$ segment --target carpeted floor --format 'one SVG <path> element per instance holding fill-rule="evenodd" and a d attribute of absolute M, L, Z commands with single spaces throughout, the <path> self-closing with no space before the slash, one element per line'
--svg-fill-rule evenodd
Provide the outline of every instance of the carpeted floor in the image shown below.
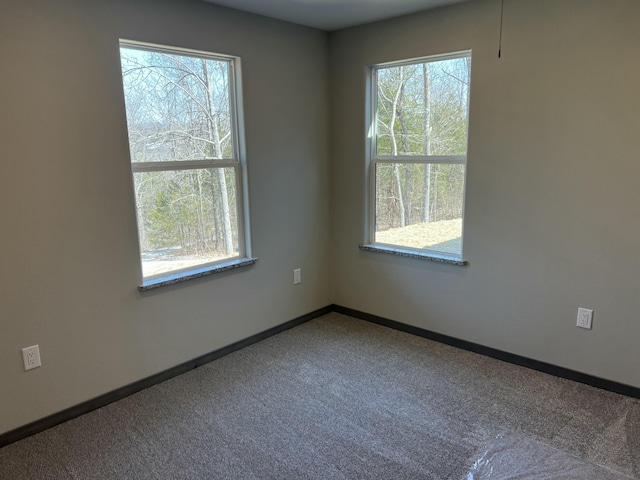
<path fill-rule="evenodd" d="M 521 479 L 578 479 L 583 480 L 640 478 L 640 401 L 561 379 L 341 315 L 334 312 L 229 355 L 200 368 L 34 436 L 0 449 L 0 479 L 432 479 L 436 480 Z"/>

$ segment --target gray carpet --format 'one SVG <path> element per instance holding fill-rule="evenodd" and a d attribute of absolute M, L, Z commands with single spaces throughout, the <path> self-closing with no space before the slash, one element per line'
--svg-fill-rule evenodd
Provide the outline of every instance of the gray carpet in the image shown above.
<path fill-rule="evenodd" d="M 332 313 L 229 355 L 200 368 L 34 436 L 0 449 L 0 479 L 431 479 L 607 479 L 640 478 L 640 401 L 571 382 L 341 315 Z"/>

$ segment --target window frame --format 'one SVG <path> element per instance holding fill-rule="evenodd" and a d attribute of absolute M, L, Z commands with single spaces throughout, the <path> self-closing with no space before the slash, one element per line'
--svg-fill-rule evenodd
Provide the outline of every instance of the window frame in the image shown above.
<path fill-rule="evenodd" d="M 124 39 L 119 39 L 119 53 L 121 48 L 133 49 L 145 52 L 156 52 L 171 55 L 199 58 L 228 63 L 228 87 L 230 115 L 231 158 L 206 158 L 144 162 L 134 162 L 130 150 L 129 159 L 134 189 L 136 173 L 234 168 L 238 255 L 146 276 L 144 274 L 139 224 L 137 229 L 138 239 L 139 264 L 142 281 L 139 287 L 142 291 L 220 272 L 255 263 L 257 259 L 251 256 L 249 216 L 248 182 L 246 164 L 244 122 L 241 83 L 241 58 L 235 56 Z M 140 223 L 140 212 L 137 198 L 134 194 L 134 204 L 136 215 L 136 223 Z M 123 81 L 123 100 L 126 98 Z M 126 132 L 129 136 L 128 122 Z"/>
<path fill-rule="evenodd" d="M 380 63 L 369 66 L 367 70 L 367 100 L 366 105 L 367 133 L 366 150 L 368 183 L 366 203 L 368 212 L 365 223 L 365 233 L 366 243 L 360 246 L 360 250 L 394 254 L 409 257 L 459 265 L 466 265 L 467 261 L 463 259 L 467 169 L 469 121 L 467 121 L 466 141 L 467 145 L 467 153 L 463 155 L 377 155 L 378 75 L 378 70 L 389 68 L 465 58 L 472 59 L 472 50 L 464 50 L 455 52 Z M 418 248 L 394 244 L 390 244 L 376 241 L 376 166 L 381 165 L 388 165 L 398 164 L 449 165 L 460 164 L 465 166 L 462 205 L 461 247 L 460 254 L 455 254 L 427 248 Z M 469 91 L 467 103 L 467 111 L 469 111 L 470 95 Z M 468 75 L 471 80 L 471 68 Z"/>

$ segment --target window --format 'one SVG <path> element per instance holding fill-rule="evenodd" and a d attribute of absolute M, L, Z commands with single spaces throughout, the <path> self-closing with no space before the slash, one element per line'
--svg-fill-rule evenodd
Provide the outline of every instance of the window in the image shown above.
<path fill-rule="evenodd" d="M 370 152 L 370 196 L 369 245 L 365 246 L 420 256 L 462 261 L 462 242 L 469 99 L 471 56 L 470 51 L 453 54 L 378 65 L 371 68 L 371 88 L 370 109 L 371 117 Z"/>
<path fill-rule="evenodd" d="M 124 41 L 120 41 L 120 50 L 132 172 L 134 184 L 143 285 L 157 283 L 158 279 L 189 277 L 196 272 L 213 271 L 246 260 L 248 247 L 245 211 L 242 131 L 238 113 L 239 58 Z"/>

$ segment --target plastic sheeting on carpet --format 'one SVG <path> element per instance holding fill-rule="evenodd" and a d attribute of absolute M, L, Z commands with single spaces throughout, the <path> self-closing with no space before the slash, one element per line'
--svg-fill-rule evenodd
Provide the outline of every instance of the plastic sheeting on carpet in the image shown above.
<path fill-rule="evenodd" d="M 483 451 L 482 455 L 467 474 L 464 480 L 613 480 L 628 480 L 632 478 L 586 461 L 549 446 L 513 432 L 506 432 L 499 435 L 496 441 Z"/>

